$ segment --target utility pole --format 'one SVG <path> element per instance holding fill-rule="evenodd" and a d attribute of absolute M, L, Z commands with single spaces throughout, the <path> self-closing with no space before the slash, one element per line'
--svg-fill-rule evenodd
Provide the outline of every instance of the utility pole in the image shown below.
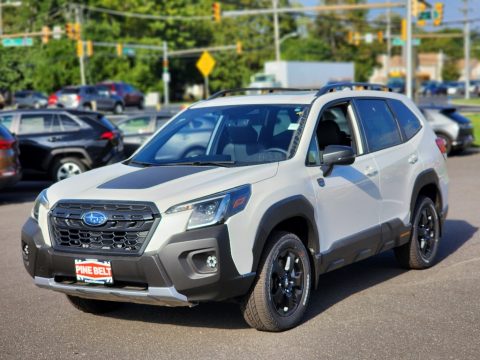
<path fill-rule="evenodd" d="M 464 6 L 463 10 L 465 18 L 464 27 L 464 56 L 465 78 L 465 99 L 470 99 L 470 70 L 471 72 L 470 63 L 470 50 L 471 46 L 470 39 L 470 33 L 469 10 L 469 4 L 468 0 L 464 0 Z"/>
<path fill-rule="evenodd" d="M 168 49 L 168 45 L 166 41 L 164 41 L 163 44 L 163 74 L 164 96 L 164 105 L 168 105 L 169 103 L 169 89 L 170 75 L 169 70 Z"/>
<path fill-rule="evenodd" d="M 80 40 L 83 45 L 82 29 L 83 31 L 82 17 L 80 11 L 80 6 L 77 5 L 75 8 L 75 18 L 76 23 L 80 24 Z M 85 76 L 84 55 L 85 54 L 81 54 L 81 56 L 78 56 L 79 60 L 80 72 L 81 85 L 85 85 L 86 83 Z"/>
<path fill-rule="evenodd" d="M 406 17 L 407 25 L 407 37 L 405 46 L 406 46 L 406 94 L 411 100 L 413 93 L 413 62 L 412 39 L 412 3 L 410 0 L 406 0 L 407 4 L 407 19 Z"/>
<path fill-rule="evenodd" d="M 0 0 L 0 36 L 3 35 L 3 21 L 2 14 L 3 16 L 2 11 L 3 5 L 2 0 Z"/>
<path fill-rule="evenodd" d="M 280 51 L 280 41 L 279 37 L 280 37 L 279 27 L 278 6 L 278 0 L 272 0 L 273 9 L 274 23 L 274 34 L 275 50 L 275 54 L 276 62 L 278 62 L 281 60 Z"/>
<path fill-rule="evenodd" d="M 385 64 L 386 74 L 387 81 L 388 81 L 390 70 L 390 65 L 392 49 L 391 32 L 391 9 L 387 7 L 387 14 L 386 12 L 387 20 L 387 27 L 386 31 L 387 43 L 387 56 Z"/>

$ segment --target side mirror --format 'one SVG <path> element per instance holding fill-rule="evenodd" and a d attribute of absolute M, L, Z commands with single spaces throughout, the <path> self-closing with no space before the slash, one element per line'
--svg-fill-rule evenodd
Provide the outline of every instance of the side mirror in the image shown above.
<path fill-rule="evenodd" d="M 334 165 L 349 165 L 354 163 L 355 159 L 355 154 L 351 146 L 333 145 L 329 145 L 324 149 L 322 156 L 322 170 L 325 176 L 329 175 L 333 169 Z"/>

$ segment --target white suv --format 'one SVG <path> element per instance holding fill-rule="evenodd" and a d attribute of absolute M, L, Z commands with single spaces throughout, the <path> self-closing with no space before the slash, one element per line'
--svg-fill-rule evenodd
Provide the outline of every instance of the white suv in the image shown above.
<path fill-rule="evenodd" d="M 438 140 L 415 105 L 405 96 L 380 90 L 379 85 L 357 84 L 335 84 L 317 92 L 293 91 L 242 96 L 236 96 L 224 91 L 181 112 L 162 128 L 127 161 L 91 171 L 55 184 L 40 194 L 22 233 L 22 254 L 26 268 L 38 286 L 65 293 L 73 305 L 86 312 L 99 313 L 113 309 L 122 302 L 177 306 L 191 306 L 204 301 L 239 300 L 247 324 L 260 330 L 279 331 L 293 327 L 300 322 L 320 275 L 393 248 L 401 266 L 423 270 L 434 263 L 447 210 L 448 180 L 442 142 Z"/>

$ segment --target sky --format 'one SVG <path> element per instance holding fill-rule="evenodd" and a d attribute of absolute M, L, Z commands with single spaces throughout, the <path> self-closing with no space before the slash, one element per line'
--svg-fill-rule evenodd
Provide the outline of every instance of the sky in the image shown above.
<path fill-rule="evenodd" d="M 444 21 L 455 20 L 460 20 L 464 18 L 464 16 L 460 9 L 464 7 L 464 1 L 460 0 L 428 0 L 426 1 L 433 5 L 436 2 L 443 2 L 445 7 L 444 14 Z M 469 9 L 470 7 L 469 17 L 474 18 L 480 19 L 480 0 L 469 0 Z M 305 6 L 313 6 L 321 4 L 323 2 L 320 0 L 299 0 Z M 380 13 L 386 10 L 377 11 L 371 11 L 371 16 L 376 17 Z M 380 3 L 385 2 L 388 0 L 368 0 L 369 3 Z M 472 28 L 480 28 L 480 21 L 472 23 Z M 450 24 L 449 27 L 462 27 L 462 24 Z M 400 13 L 404 13 L 406 10 L 398 9 L 391 10 Z M 391 2 L 397 2 L 400 0 L 391 0 Z M 432 28 L 427 27 L 428 30 Z"/>

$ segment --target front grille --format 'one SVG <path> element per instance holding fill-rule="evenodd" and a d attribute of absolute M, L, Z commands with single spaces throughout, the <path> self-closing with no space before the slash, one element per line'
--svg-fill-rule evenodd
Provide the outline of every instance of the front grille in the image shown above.
<path fill-rule="evenodd" d="M 68 201 L 57 203 L 52 210 L 50 217 L 51 231 L 56 249 L 68 251 L 116 254 L 125 254 L 139 255 L 144 249 L 150 236 L 160 219 L 160 215 L 154 204 L 134 202 L 104 202 L 83 200 L 85 201 Z M 86 224 L 82 218 L 84 214 L 92 211 L 101 212 L 106 218 L 106 222 L 100 226 L 91 226 Z"/>

